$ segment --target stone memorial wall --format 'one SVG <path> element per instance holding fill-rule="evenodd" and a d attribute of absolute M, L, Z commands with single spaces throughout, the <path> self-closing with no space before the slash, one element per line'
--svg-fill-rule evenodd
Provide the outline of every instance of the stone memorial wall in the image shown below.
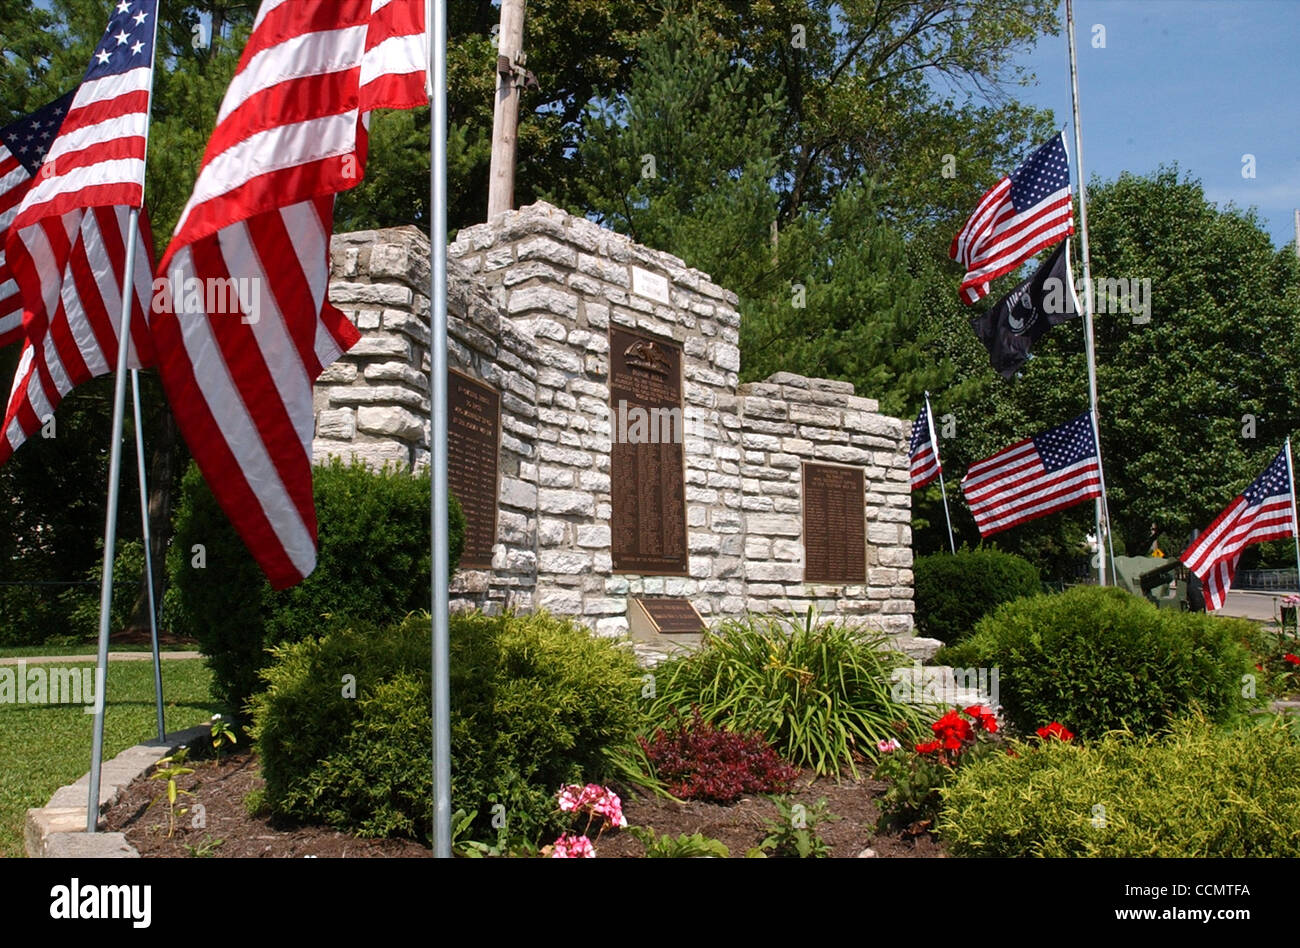
<path fill-rule="evenodd" d="M 907 424 L 879 414 L 874 400 L 855 395 L 850 384 L 780 373 L 761 383 L 741 383 L 737 298 L 682 261 L 543 203 L 461 231 L 449 249 L 449 479 L 470 520 L 462 566 L 453 583 L 453 601 L 461 607 L 543 609 L 575 616 L 603 634 L 627 631 L 630 597 L 685 599 L 709 622 L 731 614 L 817 609 L 893 633 L 909 634 L 913 624 Z M 331 297 L 366 337 L 323 375 L 316 386 L 316 457 L 357 457 L 371 464 L 423 465 L 428 459 L 428 242 L 413 227 L 339 235 L 333 239 Z"/>

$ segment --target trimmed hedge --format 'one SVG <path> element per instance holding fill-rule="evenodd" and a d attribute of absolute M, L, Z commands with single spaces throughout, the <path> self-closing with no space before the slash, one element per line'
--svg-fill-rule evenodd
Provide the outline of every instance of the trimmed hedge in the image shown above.
<path fill-rule="evenodd" d="M 1001 604 L 1015 599 L 1037 595 L 1042 591 L 1039 569 L 1022 557 L 992 549 L 963 549 L 955 554 L 940 553 L 916 558 L 914 565 L 916 623 L 919 634 L 950 643 L 968 633 L 978 620 Z"/>
<path fill-rule="evenodd" d="M 345 465 L 336 458 L 331 464 L 313 467 L 313 490 L 318 519 L 318 561 L 314 572 L 295 587 L 273 591 L 193 464 L 186 473 L 175 520 L 175 536 L 167 560 L 169 586 L 164 612 L 172 630 L 196 638 L 214 674 L 213 693 L 238 715 L 260 686 L 258 673 L 268 662 L 267 647 L 318 635 L 328 617 L 356 617 L 382 625 L 429 606 L 430 546 L 429 475 L 389 469 L 377 473 L 361 464 Z M 453 574 L 464 543 L 464 518 L 454 497 L 449 511 L 450 563 Z M 195 545 L 203 546 L 203 568 L 196 567 Z"/>
<path fill-rule="evenodd" d="M 1163 729 L 1173 717 L 1196 705 L 1212 720 L 1221 723 L 1249 706 L 1243 695 L 1243 676 L 1256 672 L 1244 642 L 1254 631 L 1248 621 L 1164 610 L 1119 588 L 1082 586 L 1062 593 L 1009 602 L 979 623 L 973 636 L 942 650 L 938 659 L 953 666 L 997 668 L 1003 714 L 1016 730 L 1025 735 L 1055 719 L 1083 738 L 1099 737 L 1109 730 L 1129 730 L 1141 736 Z"/>
<path fill-rule="evenodd" d="M 1216 729 L 1204 720 L 1181 721 L 1168 737 L 1139 739 L 1117 733 L 1081 747 L 1053 740 L 1038 747 L 1019 746 L 1017 758 L 998 753 L 964 766 L 943 793 L 944 803 L 937 830 L 955 855 L 995 857 L 1271 857 L 1300 855 L 1300 746 L 1288 725 L 1279 719 L 1238 730 Z"/>
<path fill-rule="evenodd" d="M 471 837 L 498 838 L 491 824 L 493 804 L 503 805 L 508 838 L 537 842 L 546 830 L 559 830 L 553 796 L 562 784 L 598 781 L 608 776 L 607 750 L 630 745 L 637 725 L 641 674 L 631 651 L 566 620 L 545 614 L 490 616 L 475 612 L 453 614 L 450 627 L 452 807 L 477 814 Z M 424 613 L 386 627 L 339 624 L 323 637 L 276 647 L 272 664 L 261 673 L 267 687 L 251 701 L 268 806 L 275 815 L 350 829 L 369 836 L 403 835 L 428 840 L 431 825 L 429 616 Z"/>

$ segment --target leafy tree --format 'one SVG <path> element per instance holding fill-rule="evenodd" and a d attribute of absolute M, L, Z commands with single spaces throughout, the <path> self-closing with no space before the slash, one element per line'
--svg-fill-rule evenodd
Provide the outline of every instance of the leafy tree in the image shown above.
<path fill-rule="evenodd" d="M 645 243 L 677 254 L 741 296 L 744 377 L 761 379 L 780 369 L 852 381 L 896 412 L 938 374 L 924 367 L 915 332 L 919 319 L 919 286 L 909 274 L 905 242 L 881 210 L 879 190 L 863 179 L 847 186 L 822 210 L 809 206 L 778 230 L 781 118 L 788 113 L 780 92 L 763 91 L 753 69 L 736 62 L 696 15 L 684 16 L 669 8 L 657 29 L 643 38 L 628 92 L 590 112 L 580 153 L 586 205 L 599 219 Z"/>

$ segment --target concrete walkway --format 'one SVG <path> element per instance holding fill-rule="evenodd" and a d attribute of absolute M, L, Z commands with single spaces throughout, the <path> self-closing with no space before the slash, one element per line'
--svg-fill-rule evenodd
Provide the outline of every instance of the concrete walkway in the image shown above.
<path fill-rule="evenodd" d="M 96 660 L 96 655 L 93 653 L 73 655 L 5 657 L 0 657 L 0 666 L 15 666 L 21 663 L 27 665 L 49 663 L 72 664 L 93 664 Z M 111 661 L 152 661 L 152 653 L 148 651 L 133 652 L 110 651 L 107 658 Z M 201 653 L 197 651 L 162 651 L 159 656 L 164 660 L 180 660 L 202 658 Z"/>

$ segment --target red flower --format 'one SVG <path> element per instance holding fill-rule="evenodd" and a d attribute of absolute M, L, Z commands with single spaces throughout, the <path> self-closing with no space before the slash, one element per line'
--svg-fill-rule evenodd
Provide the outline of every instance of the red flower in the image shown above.
<path fill-rule="evenodd" d="M 1293 665 L 1300 665 L 1300 656 L 1290 653 L 1288 653 L 1283 656 L 1283 660 Z"/>
<path fill-rule="evenodd" d="M 1062 741 L 1069 741 L 1073 739 L 1075 735 L 1058 722 L 1054 721 L 1048 725 L 1037 729 L 1038 736 L 1044 740 L 1055 738 Z"/>
<path fill-rule="evenodd" d="M 992 712 L 980 705 L 974 705 L 965 709 L 965 713 L 976 721 L 979 726 L 988 733 L 995 733 L 997 729 L 996 715 Z"/>
<path fill-rule="evenodd" d="M 933 732 L 941 739 L 946 741 L 951 738 L 959 742 L 969 740 L 974 737 L 974 732 L 969 723 L 960 717 L 959 713 L 955 710 L 951 710 L 931 725 Z"/>
<path fill-rule="evenodd" d="M 918 754 L 926 755 L 935 753 L 940 749 L 941 743 L 938 739 L 930 742 L 916 745 L 915 749 Z"/>

